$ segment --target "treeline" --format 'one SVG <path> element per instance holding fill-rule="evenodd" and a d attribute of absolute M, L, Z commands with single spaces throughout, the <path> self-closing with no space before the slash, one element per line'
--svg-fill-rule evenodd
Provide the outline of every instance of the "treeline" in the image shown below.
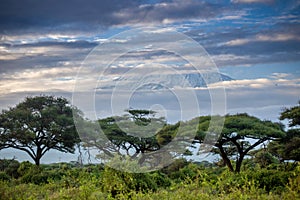
<path fill-rule="evenodd" d="M 245 113 L 222 116 L 201 116 L 185 122 L 179 122 L 175 124 L 168 124 L 164 118 L 156 117 L 155 111 L 130 109 L 123 116 L 114 116 L 94 121 L 86 120 L 80 110 L 73 106 L 64 98 L 49 96 L 39 96 L 27 98 L 14 107 L 3 111 L 0 115 L 0 149 L 13 148 L 23 151 L 31 157 L 35 164 L 24 162 L 20 163 L 15 160 L 0 160 L 0 194 L 3 199 L 149 199 L 251 199 L 294 199 L 299 198 L 300 168 L 299 164 L 300 154 L 300 104 L 293 107 L 284 109 L 280 114 L 280 120 L 288 120 L 288 129 L 281 123 L 258 119 Z M 49 150 L 54 149 L 64 152 L 73 153 L 76 145 L 91 150 L 98 150 L 97 158 L 110 165 L 79 165 L 64 163 L 49 165 L 40 165 L 40 160 Z M 208 138 L 212 140 L 211 153 L 218 155 L 221 161 L 215 163 L 193 163 L 185 160 L 186 156 L 195 153 L 188 150 L 186 144 L 193 145 L 209 143 Z M 115 169 L 122 169 L 129 172 L 123 172 Z M 148 169 L 160 169 L 153 172 Z M 148 173 L 128 173 L 130 172 L 146 172 Z M 163 148 L 168 150 L 160 153 Z M 118 166 L 113 168 L 107 166 Z"/>

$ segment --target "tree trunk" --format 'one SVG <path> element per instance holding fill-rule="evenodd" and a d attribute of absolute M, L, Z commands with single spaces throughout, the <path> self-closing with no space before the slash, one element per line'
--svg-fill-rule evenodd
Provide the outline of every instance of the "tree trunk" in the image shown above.
<path fill-rule="evenodd" d="M 36 165 L 39 166 L 40 164 L 40 159 L 35 158 L 37 159 L 34 160 Z"/>
<path fill-rule="evenodd" d="M 227 156 L 223 148 L 222 147 L 222 146 L 217 147 L 219 148 L 221 155 L 222 158 L 224 162 L 232 173 L 234 170 L 230 160 Z"/>
<path fill-rule="evenodd" d="M 244 159 L 245 154 L 243 152 L 239 152 L 239 154 L 240 154 L 238 159 L 237 160 L 235 170 L 235 172 L 240 173 L 241 168 L 243 159 Z"/>
<path fill-rule="evenodd" d="M 42 150 L 39 146 L 37 147 L 36 156 L 34 160 L 36 165 L 39 166 L 40 164 L 40 160 L 42 156 Z"/>
<path fill-rule="evenodd" d="M 236 173 L 240 173 L 242 163 L 242 159 L 238 159 L 236 163 L 235 173 L 236 171 Z"/>

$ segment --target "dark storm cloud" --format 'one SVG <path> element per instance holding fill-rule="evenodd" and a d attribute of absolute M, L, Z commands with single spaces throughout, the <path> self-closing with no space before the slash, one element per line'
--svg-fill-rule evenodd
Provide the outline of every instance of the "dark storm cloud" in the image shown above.
<path fill-rule="evenodd" d="M 146 4 L 145 1 L 125 0 L 100 0 L 102 1 L 94 0 L 87 1 L 77 0 L 73 1 L 47 0 L 43 1 L 27 0 L 17 1 L 19 0 L 1 0 L 0 15 L 0 29 L 2 33 L 27 29 L 31 29 L 46 28 L 47 30 L 66 29 L 72 30 L 73 29 L 88 30 L 89 28 L 98 26 L 103 27 L 130 23 L 143 22 L 161 22 L 166 19 L 172 20 L 194 18 L 208 18 L 220 13 L 222 7 L 200 1 L 176 1 L 153 4 Z"/>
<path fill-rule="evenodd" d="M 132 0 L 127 1 L 119 0 L 104 0 L 100 1 L 96 0 L 85 1 L 79 0 L 70 1 L 52 0 L 39 1 L 31 0 L 1 0 L 0 17 L 0 26 L 2 31 L 6 31 L 30 28 L 44 28 L 42 27 L 53 28 L 67 24 L 68 24 L 70 29 L 75 25 L 79 25 L 82 23 L 101 25 L 105 26 L 119 23 L 110 15 L 120 10 L 129 7 L 133 7 L 137 4 Z M 63 28 L 69 28 L 67 26 Z"/>

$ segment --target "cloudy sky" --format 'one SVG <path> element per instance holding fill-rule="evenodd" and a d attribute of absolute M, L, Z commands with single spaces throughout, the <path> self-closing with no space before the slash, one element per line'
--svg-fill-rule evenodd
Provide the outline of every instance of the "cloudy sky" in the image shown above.
<path fill-rule="evenodd" d="M 162 111 L 161 115 L 172 121 L 194 117 L 199 109 L 201 114 L 208 114 L 212 112 L 211 107 L 225 106 L 225 113 L 247 112 L 263 119 L 277 120 L 282 107 L 295 105 L 300 98 L 300 2 L 296 0 L 206 0 L 168 0 L 164 1 L 154 0 L 98 0 L 84 1 L 80 0 L 68 1 L 0 0 L 0 109 L 6 109 L 17 104 L 26 96 L 45 94 L 51 94 L 68 98 L 88 115 L 95 110 L 97 118 L 115 114 L 126 107 L 148 108 Z M 152 91 L 145 93 L 134 92 L 138 87 L 131 87 L 117 80 L 129 81 L 133 86 L 149 73 L 152 78 L 147 81 L 163 81 L 168 73 L 185 74 L 212 68 L 217 72 L 232 78 L 222 82 L 216 81 L 203 87 L 187 88 L 181 93 L 169 88 L 162 91 Z M 180 39 L 183 35 L 194 42 L 190 51 L 181 51 L 178 55 Z M 195 68 L 187 58 L 197 51 L 195 61 L 201 57 L 205 57 L 200 64 L 202 68 Z M 131 30 L 144 30 L 150 27 L 156 27 L 145 35 Z M 8 157 L 16 156 L 15 152 L 3 151 L 1 156 Z M 60 161 L 64 155 L 50 153 L 50 157 Z M 119 90 L 112 90 L 111 85 L 118 86 Z M 29 159 L 20 154 L 17 159 Z M 102 59 L 95 63 L 95 55 Z M 124 85 L 130 94 L 124 93 Z M 211 100 L 215 94 L 218 98 Z M 175 47 L 173 52 L 167 51 Z M 196 102 L 200 106 L 195 109 Z M 131 49 L 138 46 L 139 50 Z M 77 159 L 73 156 L 67 159 Z"/>
<path fill-rule="evenodd" d="M 116 35 L 132 29 L 152 27 L 174 31 L 184 34 L 194 40 L 203 47 L 222 74 L 230 76 L 233 80 L 211 84 L 210 88 L 225 88 L 226 94 L 226 112 L 232 113 L 239 112 L 246 112 L 263 118 L 276 120 L 281 108 L 285 106 L 295 105 L 300 98 L 300 7 L 300 2 L 296 0 L 281 1 L 277 0 L 188 0 L 184 1 L 176 0 L 161 1 L 155 0 L 117 0 L 65 1 L 1 0 L 0 16 L 0 103 L 1 109 L 14 105 L 29 95 L 50 94 L 65 96 L 70 99 L 78 78 L 76 73 L 84 71 L 81 66 L 94 49 Z M 120 56 L 117 61 L 118 65 L 112 65 L 106 69 L 107 76 L 115 80 L 124 74 L 128 67 L 134 68 L 141 65 L 140 60 L 147 64 L 154 62 L 172 65 L 173 68 L 182 67 L 189 69 L 188 63 L 181 62 L 174 55 L 170 58 L 164 50 L 156 51 L 146 51 L 130 52 L 125 56 Z M 103 108 L 110 105 L 104 100 L 101 91 L 96 92 L 99 117 L 111 114 Z M 118 48 L 118 44 L 129 42 L 121 38 L 113 40 L 114 50 Z M 161 105 L 165 102 L 162 98 L 154 104 Z M 91 75 L 94 71 L 88 70 L 85 75 Z M 106 51 L 107 55 L 116 52 Z M 152 44 L 160 42 L 157 38 Z M 202 95 L 197 91 L 196 96 Z"/>

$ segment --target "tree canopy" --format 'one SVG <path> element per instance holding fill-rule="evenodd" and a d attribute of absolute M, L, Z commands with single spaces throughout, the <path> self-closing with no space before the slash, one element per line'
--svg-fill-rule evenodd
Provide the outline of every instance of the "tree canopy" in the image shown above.
<path fill-rule="evenodd" d="M 299 100 L 298 105 L 295 106 L 290 108 L 285 108 L 283 112 L 282 112 L 280 116 L 280 120 L 285 120 L 286 118 L 289 122 L 289 127 L 295 127 L 300 126 L 300 102 Z"/>
<path fill-rule="evenodd" d="M 73 119 L 73 114 L 80 116 L 80 111 L 74 107 L 70 105 L 66 99 L 61 97 L 47 96 L 37 96 L 35 97 L 28 97 L 22 102 L 7 110 L 3 110 L 0 116 L 0 149 L 9 148 L 14 148 L 26 152 L 34 161 L 36 165 L 40 165 L 40 160 L 49 150 L 54 149 L 63 152 L 67 152 L 74 153 L 74 145 L 80 141 L 79 137 L 76 130 Z"/>
<path fill-rule="evenodd" d="M 279 140 L 271 142 L 268 146 L 269 151 L 274 155 L 282 162 L 289 160 L 300 161 L 300 107 L 300 102 L 296 106 L 289 108 L 285 108 L 283 112 L 281 113 L 280 118 L 282 120 L 288 120 L 288 123 L 289 129 L 286 134 L 287 135 Z"/>

